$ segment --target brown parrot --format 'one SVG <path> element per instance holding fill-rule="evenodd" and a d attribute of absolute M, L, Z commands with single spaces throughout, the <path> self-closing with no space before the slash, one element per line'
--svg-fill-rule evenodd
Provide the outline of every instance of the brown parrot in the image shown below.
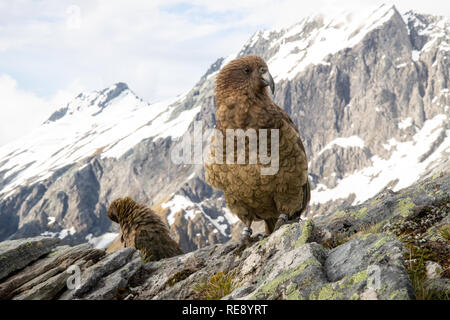
<path fill-rule="evenodd" d="M 144 263 L 174 256 L 179 255 L 183 253 L 176 242 L 170 236 L 168 228 L 163 222 L 160 217 L 149 208 L 136 202 L 129 197 L 116 199 L 112 202 L 107 211 L 108 217 L 113 221 L 120 224 L 121 230 L 117 241 L 121 244 L 113 244 L 117 249 L 122 247 L 134 247 L 140 250 Z"/>
<path fill-rule="evenodd" d="M 215 90 L 216 102 L 216 132 L 210 141 L 208 159 L 205 163 L 205 171 L 206 181 L 214 187 L 224 191 L 227 206 L 246 226 L 242 233 L 241 241 L 247 244 L 251 237 L 251 225 L 253 221 L 264 220 L 267 236 L 290 219 L 298 218 L 306 210 L 310 197 L 310 188 L 308 180 L 308 163 L 304 147 L 300 137 L 299 131 L 287 113 L 273 102 L 268 91 L 269 87 L 274 94 L 274 81 L 264 60 L 256 55 L 249 55 L 231 61 L 221 69 L 217 77 Z M 245 136 L 245 162 L 236 162 L 238 149 L 237 135 L 232 141 L 226 139 L 228 129 L 240 129 L 245 132 L 254 131 L 258 140 L 256 148 L 250 144 L 251 133 Z M 269 155 L 274 155 L 278 163 L 278 170 L 271 174 L 262 174 L 261 169 L 269 166 L 258 157 L 257 163 L 251 162 L 251 151 L 260 155 L 262 146 Z M 278 133 L 278 154 L 272 149 L 271 136 L 275 137 L 273 129 Z M 234 153 L 234 162 L 227 160 L 227 140 L 232 143 L 230 148 Z M 266 129 L 267 145 L 261 144 L 261 129 Z M 217 156 L 221 154 L 221 160 L 217 161 Z"/>

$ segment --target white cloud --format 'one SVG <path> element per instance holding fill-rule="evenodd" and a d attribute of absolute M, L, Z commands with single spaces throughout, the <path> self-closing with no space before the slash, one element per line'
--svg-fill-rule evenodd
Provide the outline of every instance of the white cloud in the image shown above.
<path fill-rule="evenodd" d="M 4 74 L 0 74 L 0 131 L 0 146 L 28 133 L 34 128 L 46 120 L 50 113 L 58 107 L 63 105 L 69 100 L 74 97 L 74 93 L 82 91 L 80 85 L 76 82 L 72 83 L 66 90 L 58 90 L 53 97 L 47 100 L 39 97 L 18 87 L 17 81 L 8 75 Z"/>
<path fill-rule="evenodd" d="M 19 89 L 15 80 L 6 75 L 0 75 L 1 116 L 0 137 L 0 145 L 5 143 L 16 137 L 21 135 L 24 128 L 34 127 L 38 120 L 33 117 L 25 116 L 35 111 L 47 107 L 45 101 L 30 93 L 25 92 Z M 19 115 L 20 116 L 21 124 L 16 120 Z"/>

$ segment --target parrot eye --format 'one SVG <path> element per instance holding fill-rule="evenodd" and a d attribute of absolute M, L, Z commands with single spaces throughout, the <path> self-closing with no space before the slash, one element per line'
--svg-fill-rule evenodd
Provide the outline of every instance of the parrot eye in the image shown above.
<path fill-rule="evenodd" d="M 249 74 L 251 70 L 249 70 L 251 69 L 247 66 L 244 67 L 244 72 L 247 74 Z"/>

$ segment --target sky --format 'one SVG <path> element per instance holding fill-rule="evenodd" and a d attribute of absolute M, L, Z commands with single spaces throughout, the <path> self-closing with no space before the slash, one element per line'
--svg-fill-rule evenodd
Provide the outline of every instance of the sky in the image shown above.
<path fill-rule="evenodd" d="M 53 111 L 62 107 L 79 93 L 103 89 L 117 82 L 126 82 L 137 95 L 150 103 L 156 102 L 185 93 L 195 84 L 211 64 L 218 59 L 240 50 L 241 46 L 257 31 L 288 26 L 311 14 L 386 3 L 393 4 L 402 12 L 413 9 L 419 12 L 450 16 L 450 1 L 424 0 L 373 1 L 365 0 L 317 0 L 313 1 L 295 0 L 229 0 L 225 1 L 205 0 L 181 1 L 177 0 L 127 1 L 103 0 L 68 1 L 64 0 L 0 0 L 0 147 L 28 133 L 46 120 Z"/>

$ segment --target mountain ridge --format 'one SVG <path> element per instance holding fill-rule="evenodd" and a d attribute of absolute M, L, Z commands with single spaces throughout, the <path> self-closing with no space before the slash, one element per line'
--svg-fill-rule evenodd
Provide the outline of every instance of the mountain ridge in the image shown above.
<path fill-rule="evenodd" d="M 117 232 L 119 228 L 103 217 L 108 203 L 116 197 L 130 195 L 153 208 L 170 224 L 173 236 L 187 252 L 209 244 L 227 241 L 238 233 L 241 227 L 227 210 L 222 193 L 204 183 L 202 165 L 189 164 L 174 166 L 168 159 L 179 138 L 185 133 L 193 134 L 193 121 L 202 121 L 205 129 L 215 126 L 213 83 L 218 70 L 234 57 L 249 54 L 257 54 L 265 58 L 273 75 L 278 75 L 275 102 L 289 113 L 300 130 L 310 162 L 310 176 L 312 188 L 312 205 L 308 215 L 321 214 L 362 201 L 386 188 L 400 188 L 422 177 L 450 169 L 446 157 L 449 147 L 448 109 L 450 104 L 448 90 L 448 19 L 414 13 L 400 14 L 394 7 L 384 6 L 375 11 L 384 20 L 374 28 L 371 24 L 361 40 L 354 45 L 320 57 L 304 59 L 315 46 L 331 41 L 329 29 L 346 34 L 358 27 L 357 23 L 349 26 L 331 21 L 327 26 L 322 19 L 307 18 L 285 30 L 258 32 L 251 37 L 238 53 L 216 60 L 190 91 L 171 101 L 149 105 L 136 96 L 115 116 L 134 114 L 131 125 L 107 116 L 99 126 L 111 130 L 122 123 L 125 128 L 117 135 L 108 134 L 106 140 L 84 140 L 91 149 L 69 149 L 67 155 L 78 150 L 82 158 L 59 163 L 49 175 L 42 175 L 27 186 L 22 183 L 10 184 L 37 164 L 24 161 L 17 169 L 17 158 L 23 150 L 0 148 L 0 195 L 0 239 L 38 235 L 47 231 L 72 243 L 80 243 L 100 236 L 106 232 Z M 99 119 L 115 108 L 110 104 L 105 110 L 92 117 Z M 398 175 L 402 165 L 416 175 Z M 290 66 L 299 71 L 292 75 L 284 69 Z M 289 62 L 282 68 L 276 65 L 285 59 Z M 16 156 L 16 163 L 7 165 L 12 156 Z M 300 61 L 320 61 L 307 64 Z M 5 185 L 10 185 L 5 197 Z"/>

